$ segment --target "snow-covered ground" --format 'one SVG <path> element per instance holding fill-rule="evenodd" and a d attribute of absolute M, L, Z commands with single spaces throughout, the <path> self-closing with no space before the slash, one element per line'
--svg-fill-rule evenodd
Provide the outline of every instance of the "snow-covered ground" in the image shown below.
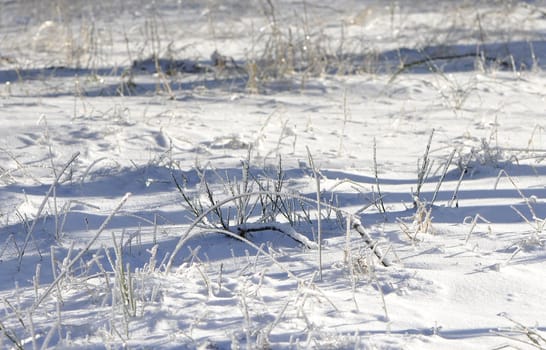
<path fill-rule="evenodd" d="M 546 349 L 546 73 L 546 5 L 544 1 L 339 1 L 264 0 L 260 1 L 0 1 L 0 349 L 198 348 L 205 349 Z"/>

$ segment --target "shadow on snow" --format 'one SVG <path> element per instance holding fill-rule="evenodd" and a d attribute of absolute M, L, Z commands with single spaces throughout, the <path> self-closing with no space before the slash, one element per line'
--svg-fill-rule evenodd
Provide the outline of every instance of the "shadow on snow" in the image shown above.
<path fill-rule="evenodd" d="M 95 69 L 59 66 L 25 69 L 0 69 L 0 83 L 34 80 L 45 80 L 53 78 L 101 77 L 117 79 L 115 83 L 106 82 L 85 88 L 80 92 L 86 96 L 137 96 L 157 93 L 160 90 L 166 92 L 163 85 L 167 81 L 174 93 L 182 91 L 190 91 L 198 87 L 210 90 L 225 89 L 242 92 L 246 91 L 249 75 L 244 61 L 228 61 L 228 66 L 220 65 L 211 58 L 210 60 L 167 59 L 163 58 L 157 60 L 149 59 L 134 62 L 131 67 L 103 67 Z M 451 73 L 475 71 L 477 68 L 516 71 L 546 68 L 546 41 L 514 41 L 482 44 L 426 46 L 422 48 L 403 48 L 385 51 L 373 55 L 349 54 L 338 56 L 322 56 L 325 74 L 353 74 L 364 71 L 379 74 L 396 75 L 405 72 L 424 74 L 440 72 Z M 260 92 L 271 93 L 302 88 L 301 84 L 272 74 L 258 84 Z M 65 88 L 39 95 L 54 97 L 75 94 L 73 83 Z M 310 68 L 303 62 L 295 69 L 295 73 L 308 73 Z M 321 88 L 308 81 L 305 86 L 306 90 Z M 262 61 L 257 64 L 269 67 L 275 63 Z M 163 79 L 157 77 L 157 67 L 160 67 Z"/>

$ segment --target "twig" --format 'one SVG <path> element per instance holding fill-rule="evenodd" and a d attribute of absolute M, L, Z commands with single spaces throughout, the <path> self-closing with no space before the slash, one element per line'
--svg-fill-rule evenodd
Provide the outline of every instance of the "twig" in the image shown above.
<path fill-rule="evenodd" d="M 248 224 L 238 225 L 235 229 L 237 234 L 244 237 L 249 233 L 255 232 L 272 231 L 280 232 L 285 234 L 291 238 L 295 241 L 301 244 L 310 249 L 318 247 L 316 243 L 309 240 L 308 238 L 294 230 L 291 226 L 282 227 L 281 224 L 275 223 L 266 223 L 262 224 L 260 223 L 252 224 L 246 223 Z M 230 232 L 233 230 L 229 230 Z"/>
<path fill-rule="evenodd" d="M 373 241 L 371 237 L 365 230 L 362 224 L 358 218 L 352 217 L 350 220 L 351 226 L 354 230 L 358 232 L 368 246 L 373 252 L 374 254 L 380 261 L 383 266 L 388 267 L 392 265 L 392 264 L 382 251 Z"/>
<path fill-rule="evenodd" d="M 427 57 L 410 62 L 406 63 L 402 63 L 401 67 L 397 70 L 389 80 L 389 84 L 393 82 L 400 74 L 409 69 L 413 67 L 425 64 L 430 67 L 433 66 L 432 61 L 448 60 L 452 60 L 456 59 L 472 57 L 476 58 L 480 57 L 481 58 L 479 54 L 475 53 L 464 53 L 466 54 L 442 55 L 430 57 L 427 54 Z M 485 56 L 484 58 L 489 61 L 494 61 L 498 59 L 495 57 Z"/>
<path fill-rule="evenodd" d="M 168 273 L 171 269 L 177 254 L 184 245 L 191 237 L 191 233 L 201 222 L 205 220 L 208 215 L 212 213 L 220 207 L 239 198 L 264 195 L 277 196 L 284 196 L 307 202 L 314 202 L 316 200 L 292 193 L 263 190 L 253 192 L 239 194 L 216 202 L 214 206 L 207 208 L 201 212 L 199 216 L 197 216 L 182 235 L 170 256 L 165 267 L 165 271 Z M 217 232 L 221 233 L 224 232 L 230 236 L 234 236 L 239 239 L 243 238 L 227 230 L 223 230 L 216 227 L 206 227 L 211 232 Z M 350 213 L 339 208 L 332 208 L 344 214 L 351 217 L 351 220 L 360 222 L 354 213 Z M 325 203 L 320 204 L 327 207 L 332 207 L 332 205 Z M 361 211 L 374 204 L 372 203 L 361 210 Z M 245 243 L 250 241 L 243 239 Z M 361 228 L 363 232 L 365 230 Z M 372 241 L 370 237 L 369 241 Z"/>

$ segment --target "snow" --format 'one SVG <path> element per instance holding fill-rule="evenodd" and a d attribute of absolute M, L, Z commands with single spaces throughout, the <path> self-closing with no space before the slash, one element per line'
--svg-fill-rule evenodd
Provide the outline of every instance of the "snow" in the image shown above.
<path fill-rule="evenodd" d="M 246 4 L 237 1 L 93 2 L 21 2 L 0 0 L 0 310 L 0 348 L 48 349 L 155 348 L 237 349 L 241 348 L 304 349 L 546 349 L 546 232 L 545 131 L 546 95 L 545 2 L 392 2 L 344 0 L 340 2 L 280 0 Z M 317 186 L 320 190 L 321 210 L 317 211 Z M 425 180 L 419 185 L 418 174 L 424 168 Z"/>

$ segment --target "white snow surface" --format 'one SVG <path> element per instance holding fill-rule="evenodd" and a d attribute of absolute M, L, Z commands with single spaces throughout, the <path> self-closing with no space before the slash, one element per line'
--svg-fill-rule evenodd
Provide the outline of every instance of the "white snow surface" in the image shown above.
<path fill-rule="evenodd" d="M 544 1 L 290 1 L 22 1 L 0 0 L 0 348 L 11 349 L 546 349 L 546 76 L 546 7 Z M 230 234 L 223 232 L 214 212 L 199 222 L 176 185 L 194 202 L 211 208 L 207 187 L 229 221 Z M 282 195 L 294 222 L 280 214 L 273 217 L 262 216 L 259 199 Z M 272 45 L 287 45 L 297 54 L 271 64 L 266 54 Z M 366 236 L 345 227 L 352 216 L 362 222 Z M 237 221 L 237 205 L 250 198 L 241 226 Z M 229 201 L 241 191 L 262 193 Z M 272 192 L 281 167 L 282 188 Z M 426 173 L 421 187 L 418 175 L 425 161 Z M 317 211 L 317 181 L 322 207 Z"/>

